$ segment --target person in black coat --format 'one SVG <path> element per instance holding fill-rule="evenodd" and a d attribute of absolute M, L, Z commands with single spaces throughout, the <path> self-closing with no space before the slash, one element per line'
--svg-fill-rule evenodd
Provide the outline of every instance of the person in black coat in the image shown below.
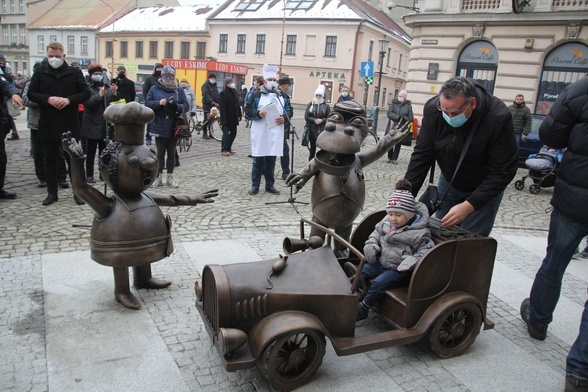
<path fill-rule="evenodd" d="M 57 165 L 58 155 L 61 148 L 61 134 L 68 131 L 77 139 L 80 140 L 80 126 L 78 112 L 78 105 L 83 103 L 89 99 L 91 94 L 81 70 L 69 66 L 65 61 L 65 56 L 62 44 L 58 42 L 53 42 L 48 45 L 46 51 L 47 59 L 47 65 L 42 65 L 38 72 L 33 73 L 27 97 L 32 101 L 40 105 L 39 138 L 44 157 L 45 175 L 48 195 L 43 201 L 43 205 L 50 205 L 58 200 L 58 184 Z M 77 204 L 85 204 L 82 200 L 74 195 L 75 200 Z M 66 153 L 65 157 L 69 167 L 69 157 Z"/>
<path fill-rule="evenodd" d="M 325 89 L 323 85 L 319 85 L 315 92 L 315 96 L 307 106 L 305 112 L 305 117 L 306 125 L 309 129 L 309 161 L 315 157 L 316 149 L 316 140 L 321 132 L 323 131 L 327 120 L 330 114 L 330 106 L 324 101 Z"/>
<path fill-rule="evenodd" d="M 241 119 L 241 109 L 239 101 L 239 97 L 235 89 L 235 83 L 231 77 L 226 77 L 224 83 L 224 88 L 219 95 L 219 107 L 222 130 L 221 153 L 225 157 L 236 152 L 232 150 L 232 146 L 237 134 L 237 127 Z"/>
<path fill-rule="evenodd" d="M 543 340 L 547 337 L 547 329 L 553 318 L 553 314 L 559 298 L 564 274 L 574 252 L 581 241 L 588 233 L 588 173 L 586 169 L 588 163 L 588 78 L 584 77 L 561 92 L 539 129 L 539 137 L 544 144 L 557 149 L 566 149 L 557 173 L 551 204 L 553 208 L 550 221 L 546 255 L 532 285 L 530 299 L 526 299 L 521 306 L 521 316 L 526 323 L 529 335 L 534 339 Z M 577 339 L 571 348 L 566 361 L 566 391 L 586 390 L 588 384 L 588 302 L 585 302 Z"/>
<path fill-rule="evenodd" d="M 161 71 L 164 66 L 163 63 L 158 62 L 154 64 L 154 69 L 152 75 L 148 77 L 145 81 L 142 86 L 142 93 L 146 100 L 146 98 L 150 89 L 157 84 L 161 77 Z M 152 141 L 152 138 L 150 134 L 151 123 L 148 123 L 146 127 L 146 144 L 151 145 Z"/>
<path fill-rule="evenodd" d="M 136 95 L 135 87 L 135 83 L 131 80 L 127 78 L 126 73 L 126 68 L 123 66 L 119 66 L 117 69 L 118 76 L 112 80 L 112 84 L 117 84 L 118 94 L 121 98 L 124 98 L 126 103 L 129 103 L 135 101 Z"/>
<path fill-rule="evenodd" d="M 218 107 L 219 95 L 216 78 L 216 74 L 210 72 L 208 80 L 201 86 L 203 109 L 203 115 L 204 119 L 203 132 L 203 139 L 209 139 L 208 128 L 208 124 L 206 121 L 209 117 L 210 111 L 214 106 Z"/>
<path fill-rule="evenodd" d="M 450 187 L 443 205 L 436 215 L 444 226 L 459 225 L 475 233 L 486 236 L 490 234 L 505 189 L 514 177 L 517 170 L 517 145 L 514 135 L 512 118 L 505 104 L 472 80 L 461 77 L 454 77 L 444 83 L 438 96 L 432 98 L 425 104 L 422 123 L 415 147 L 405 177 L 413 186 L 413 196 L 417 194 L 435 161 L 441 170 L 438 188 L 439 194 L 443 195 L 448 187 L 469 134 L 476 131 L 462 163 Z"/>
<path fill-rule="evenodd" d="M 4 187 L 7 164 L 7 156 L 5 148 L 5 137 L 10 132 L 12 124 L 11 118 L 4 107 L 0 107 L 0 112 L 0 188 L 0 199 L 15 199 L 17 194 L 3 190 Z M 23 106 L 22 101 L 17 88 L 2 77 L 0 75 L 0 95 L 3 99 L 1 101 L 5 98 L 9 100 L 12 99 L 12 103 L 20 107 Z"/>
<path fill-rule="evenodd" d="M 81 136 L 87 140 L 86 161 L 86 174 L 88 183 L 95 183 L 94 174 L 94 164 L 97 148 L 100 155 L 106 146 L 106 135 L 107 137 L 106 124 L 103 115 L 106 108 L 111 101 L 119 100 L 118 89 L 117 84 L 112 84 L 111 88 L 106 89 L 104 84 L 102 66 L 99 64 L 90 64 L 88 68 L 90 78 L 88 85 L 92 95 L 84 104 L 84 108 L 82 120 L 82 127 Z"/>

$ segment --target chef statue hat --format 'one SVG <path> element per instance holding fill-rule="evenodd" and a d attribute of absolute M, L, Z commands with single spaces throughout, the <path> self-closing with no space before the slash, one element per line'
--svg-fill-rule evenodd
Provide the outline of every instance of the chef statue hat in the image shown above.
<path fill-rule="evenodd" d="M 279 68 L 278 66 L 277 66 L 265 64 L 263 66 L 263 78 L 265 79 L 272 78 L 277 79 L 277 75 Z"/>

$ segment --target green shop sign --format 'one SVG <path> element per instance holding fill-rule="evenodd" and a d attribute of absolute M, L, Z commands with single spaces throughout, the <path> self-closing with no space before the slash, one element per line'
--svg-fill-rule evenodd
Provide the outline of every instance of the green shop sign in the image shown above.
<path fill-rule="evenodd" d="M 344 73 L 326 71 L 328 72 L 318 71 L 310 71 L 309 77 L 325 78 L 332 79 L 340 79 L 345 80 L 346 78 Z"/>

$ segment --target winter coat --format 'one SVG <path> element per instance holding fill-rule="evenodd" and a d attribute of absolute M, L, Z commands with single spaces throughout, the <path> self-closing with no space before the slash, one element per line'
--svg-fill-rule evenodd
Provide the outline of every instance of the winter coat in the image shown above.
<path fill-rule="evenodd" d="M 521 106 L 511 105 L 508 108 L 512 116 L 513 121 L 514 133 L 519 134 L 528 135 L 531 129 L 531 113 L 529 108 L 522 102 Z"/>
<path fill-rule="evenodd" d="M 120 98 L 124 98 L 126 103 L 129 103 L 135 101 L 136 96 L 135 83 L 131 80 L 124 76 L 118 75 L 112 82 L 117 84 L 117 92 Z"/>
<path fill-rule="evenodd" d="M 210 112 L 210 109 L 214 106 L 218 106 L 219 96 L 218 88 L 216 83 L 214 84 L 207 80 L 201 87 L 203 107 L 203 111 Z"/>
<path fill-rule="evenodd" d="M 517 145 L 513 131 L 512 119 L 505 104 L 485 90 L 481 85 L 475 83 L 477 104 L 470 119 L 461 127 L 453 128 L 443 119 L 442 112 L 438 110 L 439 96 L 433 97 L 425 104 L 421 126 L 405 177 L 413 184 L 412 192 L 415 197 L 428 175 L 431 166 L 436 160 L 443 175 L 448 181 L 452 178 L 463 148 L 469 134 L 478 117 L 480 118 L 476 132 L 452 185 L 458 190 L 471 193 L 466 199 L 477 211 L 503 191 L 515 176 L 517 169 Z"/>
<path fill-rule="evenodd" d="M 399 265 L 404 264 L 402 270 L 412 269 L 416 264 L 433 245 L 430 231 L 427 227 L 429 222 L 429 216 L 427 208 L 423 203 L 416 202 L 416 215 L 412 222 L 400 228 L 394 228 L 390 221 L 388 214 L 376 225 L 374 230 L 369 237 L 364 248 L 375 244 L 379 246 L 381 254 L 380 253 L 379 261 L 384 267 L 389 268 L 398 269 Z M 366 248 L 365 252 L 367 257 L 370 252 Z M 371 258 L 370 262 L 374 262 L 375 258 Z"/>
<path fill-rule="evenodd" d="M 305 112 L 305 119 L 307 124 L 309 128 L 309 132 L 310 138 L 315 139 L 317 138 L 319 134 L 323 131 L 326 123 L 326 120 L 330 114 L 330 108 L 327 103 L 323 101 L 320 105 L 315 104 L 312 100 L 307 106 Z M 324 121 L 318 125 L 314 123 L 314 119 L 323 119 Z"/>
<path fill-rule="evenodd" d="M 189 108 L 188 112 L 195 113 L 197 108 L 196 103 L 196 99 L 194 90 L 191 88 L 189 84 L 185 87 L 180 86 L 183 90 L 186 97 L 186 99 L 189 104 Z"/>
<path fill-rule="evenodd" d="M 567 148 L 563 154 L 563 158 L 557 172 L 551 204 L 563 215 L 573 220 L 588 224 L 588 173 L 586 169 L 588 165 L 588 78 L 584 78 L 567 87 L 559 95 L 548 115 L 539 128 L 539 135 L 542 142 L 550 147 L 558 149 Z"/>
<path fill-rule="evenodd" d="M 393 99 L 389 106 L 387 113 L 387 117 L 392 121 L 394 127 L 396 127 L 401 120 L 405 121 L 412 122 L 414 118 L 413 113 L 411 102 L 408 100 L 402 103 L 397 99 Z"/>
<path fill-rule="evenodd" d="M 0 79 L 0 101 L 3 105 L 0 105 L 0 122 L 0 137 L 4 138 L 8 134 L 12 128 L 13 122 L 7 113 L 6 102 L 9 102 L 14 94 L 20 94 L 20 91 L 12 84 L 4 79 Z"/>
<path fill-rule="evenodd" d="M 79 140 L 80 136 L 80 129 L 78 109 L 78 105 L 83 103 L 89 99 L 91 94 L 85 79 L 81 71 L 68 65 L 65 61 L 59 68 L 55 69 L 47 65 L 43 65 L 33 74 L 27 95 L 29 100 L 40 105 L 40 116 L 38 130 L 38 136 L 41 140 L 52 141 L 61 141 L 62 133 L 70 131 L 75 138 Z M 69 98 L 69 105 L 60 110 L 50 105 L 47 100 L 52 96 Z"/>
<path fill-rule="evenodd" d="M 281 102 L 277 104 L 277 109 L 280 115 L 285 118 L 284 111 L 291 110 L 289 101 L 285 101 L 283 97 L 279 96 L 272 92 L 268 92 L 264 87 L 262 87 L 253 91 L 247 99 L 245 107 L 245 112 L 248 118 L 252 120 L 251 131 L 252 157 L 275 156 L 283 156 L 284 134 L 284 125 L 276 125 L 269 128 L 264 120 L 259 115 L 259 108 L 276 101 L 276 98 Z"/>
<path fill-rule="evenodd" d="M 38 129 L 39 120 L 40 116 L 40 106 L 29 99 L 27 94 L 29 89 L 30 84 L 30 80 L 31 79 L 27 80 L 23 89 L 23 104 L 28 107 L 27 114 L 27 126 L 29 129 L 36 130 Z"/>
<path fill-rule="evenodd" d="M 107 89 L 103 97 L 99 96 L 99 90 L 104 84 L 91 81 L 88 85 L 92 95 L 84 104 L 81 132 L 82 137 L 95 140 L 101 140 L 106 138 L 106 122 L 103 117 L 105 106 L 105 102 L 109 103 L 113 100 L 117 100 L 121 98 L 119 95 L 113 96 L 112 91 L 113 90 Z"/>
<path fill-rule="evenodd" d="M 219 93 L 219 104 L 220 116 L 221 125 L 231 127 L 237 127 L 241 118 L 241 110 L 239 102 L 239 98 L 235 89 L 226 87 Z"/>
<path fill-rule="evenodd" d="M 149 131 L 152 134 L 164 138 L 174 138 L 176 116 L 177 118 L 180 113 L 186 113 L 189 108 L 189 104 L 186 99 L 183 89 L 177 87 L 167 87 L 160 83 L 158 83 L 150 89 L 146 99 L 145 105 L 153 110 L 155 114 L 155 118 L 151 124 Z M 160 101 L 165 98 L 167 101 L 167 106 L 161 106 Z"/>
<path fill-rule="evenodd" d="M 145 98 L 148 94 L 151 88 L 157 84 L 161 76 L 161 71 L 153 71 L 152 75 L 148 77 L 145 81 L 142 86 L 142 92 Z"/>
<path fill-rule="evenodd" d="M 348 97 L 343 97 L 342 95 L 338 98 L 337 103 L 348 101 L 351 101 L 355 99 L 350 95 L 350 94 L 346 96 Z"/>

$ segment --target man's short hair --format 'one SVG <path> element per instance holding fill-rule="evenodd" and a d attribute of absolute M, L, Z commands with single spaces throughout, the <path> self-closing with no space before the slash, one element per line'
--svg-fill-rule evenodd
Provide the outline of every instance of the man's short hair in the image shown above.
<path fill-rule="evenodd" d="M 470 80 L 464 77 L 455 77 L 446 81 L 442 86 L 439 94 L 448 99 L 454 99 L 460 95 L 464 95 L 465 99 L 470 99 L 476 96 L 476 87 L 474 83 Z"/>
<path fill-rule="evenodd" d="M 521 94 L 517 94 L 515 97 L 515 99 L 520 97 L 521 98 L 524 100 L 524 96 Z"/>
<path fill-rule="evenodd" d="M 51 42 L 51 43 L 47 45 L 46 49 L 61 50 L 59 51 L 64 52 L 64 48 L 62 44 L 58 42 Z"/>
<path fill-rule="evenodd" d="M 278 81 L 278 85 L 285 85 L 283 84 L 293 85 L 293 83 L 289 76 L 282 76 Z"/>

